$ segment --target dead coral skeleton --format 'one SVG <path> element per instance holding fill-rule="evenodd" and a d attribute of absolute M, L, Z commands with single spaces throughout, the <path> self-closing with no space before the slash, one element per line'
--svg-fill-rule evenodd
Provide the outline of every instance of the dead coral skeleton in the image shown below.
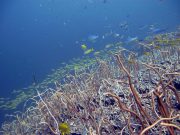
<path fill-rule="evenodd" d="M 3 123 L 1 134 L 2 133 L 6 135 L 17 134 L 34 134 L 38 135 L 43 134 L 53 134 L 58 135 L 62 134 L 59 130 L 59 124 L 65 122 L 69 124 L 70 126 L 71 133 L 96 135 L 135 134 L 143 135 L 144 134 L 164 134 L 169 133 L 173 135 L 179 134 L 180 104 L 179 90 L 176 85 L 180 85 L 180 83 L 175 85 L 175 81 L 180 82 L 179 50 L 174 46 L 167 46 L 157 50 L 152 50 L 153 55 L 143 56 L 135 58 L 136 54 L 133 52 L 126 49 L 121 49 L 117 54 L 109 55 L 104 59 L 99 59 L 96 64 L 87 69 L 76 70 L 74 74 L 70 74 L 65 77 L 61 83 L 55 82 L 55 89 L 50 88 L 41 93 L 37 90 L 37 95 L 28 100 L 26 103 L 30 102 L 31 103 L 29 107 L 25 107 L 25 113 L 8 116 L 16 118 L 12 121 Z M 149 47 L 143 44 L 144 50 Z"/>

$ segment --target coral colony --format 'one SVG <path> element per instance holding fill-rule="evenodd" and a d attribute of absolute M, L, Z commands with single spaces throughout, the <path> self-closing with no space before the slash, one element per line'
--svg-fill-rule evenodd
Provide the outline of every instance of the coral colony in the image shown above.
<path fill-rule="evenodd" d="M 180 32 L 174 32 L 148 37 L 136 44 L 135 45 L 136 51 L 125 49 L 122 44 L 118 43 L 108 50 L 102 51 L 94 58 L 87 59 L 94 62 L 87 66 L 77 66 L 77 62 L 73 69 L 64 77 L 59 81 L 55 81 L 54 88 L 47 88 L 43 91 L 36 90 L 36 95 L 27 100 L 25 104 L 25 110 L 21 113 L 13 115 L 9 115 L 9 117 L 13 117 L 13 120 L 8 122 L 4 122 L 2 126 L 1 134 L 8 135 L 69 135 L 128 135 L 175 135 L 180 134 L 180 49 Z M 27 106 L 26 104 L 31 104 Z"/>

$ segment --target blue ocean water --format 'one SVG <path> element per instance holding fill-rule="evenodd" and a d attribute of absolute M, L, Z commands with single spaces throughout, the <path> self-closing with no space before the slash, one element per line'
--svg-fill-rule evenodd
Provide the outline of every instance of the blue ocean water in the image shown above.
<path fill-rule="evenodd" d="M 0 93 L 0 97 L 13 98 L 11 92 L 15 89 L 19 89 L 27 87 L 33 83 L 33 76 L 35 73 L 37 82 L 41 82 L 45 78 L 47 74 L 52 74 L 51 70 L 62 66 L 61 62 L 67 62 L 73 58 L 82 57 L 84 54 L 81 48 L 81 44 L 86 44 L 90 47 L 92 47 L 97 50 L 104 48 L 106 44 L 115 40 L 115 36 L 109 37 L 105 35 L 105 33 L 119 36 L 119 35 L 123 36 L 122 41 L 126 41 L 130 37 L 137 37 L 141 39 L 148 35 L 155 34 L 162 31 L 165 32 L 176 30 L 177 26 L 180 25 L 180 0 L 100 0 L 1 0 L 0 3 Z M 0 124 L 4 121 L 4 114 L 10 114 L 16 110 L 4 110 L 0 109 Z M 95 42 L 88 41 L 88 36 L 98 36 Z"/>

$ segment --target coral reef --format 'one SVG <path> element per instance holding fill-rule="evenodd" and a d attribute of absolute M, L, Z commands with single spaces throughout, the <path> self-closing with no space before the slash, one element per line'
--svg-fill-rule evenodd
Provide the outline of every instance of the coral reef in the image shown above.
<path fill-rule="evenodd" d="M 79 134 L 84 135 L 126 135 L 130 134 L 135 135 L 141 135 L 145 134 L 152 135 L 165 135 L 169 134 L 173 135 L 180 134 L 180 97 L 179 93 L 180 89 L 180 41 L 177 33 L 169 33 L 148 38 L 137 45 L 141 53 L 134 52 L 121 47 L 115 48 L 115 50 L 110 52 L 105 58 L 96 57 L 96 62 L 85 68 L 79 68 L 71 72 L 58 82 L 55 82 L 55 88 L 48 88 L 41 92 L 36 89 L 37 95 L 26 101 L 25 106 L 25 111 L 15 115 L 9 115 L 9 117 L 16 117 L 12 122 L 4 122 L 1 133 L 5 135 L 13 135 L 17 134 L 26 135 L 59 135 L 63 134 L 59 128 L 62 123 L 67 123 L 70 127 L 70 134 L 75 135 Z M 31 104 L 26 107 L 29 103 Z"/>

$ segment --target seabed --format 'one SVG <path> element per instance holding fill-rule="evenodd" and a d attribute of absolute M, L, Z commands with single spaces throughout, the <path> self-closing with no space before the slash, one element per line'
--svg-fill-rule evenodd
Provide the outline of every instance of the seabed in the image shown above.
<path fill-rule="evenodd" d="M 3 106 L 6 109 L 15 107 L 21 101 L 26 101 L 24 107 L 24 111 L 20 113 L 12 115 L 8 115 L 8 117 L 13 117 L 11 121 L 3 122 L 1 134 L 6 135 L 64 135 L 68 134 L 75 135 L 153 135 L 175 135 L 180 134 L 180 59 L 180 32 L 173 32 L 147 37 L 146 39 L 135 44 L 136 51 L 126 49 L 120 42 L 113 45 L 110 49 L 102 51 L 92 59 L 88 57 L 82 60 L 76 60 L 70 65 L 65 65 L 64 70 L 60 69 L 55 70 L 53 75 L 50 75 L 48 79 L 30 89 L 29 93 L 22 94 L 22 92 L 18 95 L 19 99 L 14 101 L 19 101 L 12 105 L 13 101 Z M 54 83 L 54 87 L 48 87 L 49 83 Z"/>

